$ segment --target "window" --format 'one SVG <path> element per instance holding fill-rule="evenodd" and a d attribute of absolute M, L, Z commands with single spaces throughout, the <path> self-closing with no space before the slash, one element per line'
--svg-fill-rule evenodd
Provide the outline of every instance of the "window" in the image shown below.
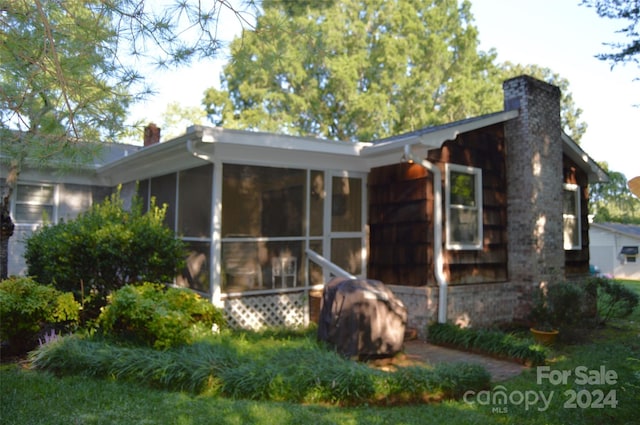
<path fill-rule="evenodd" d="M 16 191 L 15 206 L 15 219 L 17 223 L 41 223 L 47 221 L 55 221 L 54 212 L 54 206 L 55 202 L 54 198 L 55 188 L 51 185 L 41 185 L 19 184 Z"/>
<path fill-rule="evenodd" d="M 480 249 L 482 245 L 482 178 L 481 169 L 452 164 L 446 164 L 445 200 L 446 206 L 446 249 Z"/>
<path fill-rule="evenodd" d="M 567 250 L 577 250 L 581 249 L 581 234 L 580 217 L 579 186 L 574 184 L 565 184 L 563 192 L 563 219 L 564 249 Z"/>
<path fill-rule="evenodd" d="M 638 246 L 623 246 L 621 251 L 620 254 L 621 255 L 624 262 L 625 263 L 636 263 L 639 251 Z"/>

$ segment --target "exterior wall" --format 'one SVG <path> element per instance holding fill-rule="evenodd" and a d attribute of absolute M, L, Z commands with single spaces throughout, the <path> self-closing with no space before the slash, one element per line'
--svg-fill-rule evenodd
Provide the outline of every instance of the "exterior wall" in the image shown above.
<path fill-rule="evenodd" d="M 573 182 L 582 185 L 583 220 L 586 220 L 586 176 L 567 160 L 563 162 L 560 116 L 560 92 L 558 88 L 528 77 L 520 77 L 504 82 L 506 109 L 519 108 L 519 117 L 502 124 L 458 136 L 454 141 L 446 142 L 441 149 L 430 151 L 428 159 L 432 162 L 449 162 L 477 167 L 483 170 L 483 213 L 484 245 L 481 251 L 444 251 L 448 277 L 447 320 L 468 326 L 480 326 L 525 319 L 530 307 L 529 300 L 531 291 L 542 283 L 564 279 L 566 271 L 563 231 L 563 182 Z M 403 270 L 390 270 L 393 255 L 414 255 L 419 250 L 407 248 L 413 239 L 403 236 L 397 218 L 400 211 L 409 211 L 407 205 L 418 200 L 428 201 L 432 186 L 416 186 L 407 175 L 407 165 L 399 165 L 394 168 L 375 169 L 370 173 L 371 227 L 371 263 L 369 277 L 386 281 L 409 310 L 409 325 L 423 332 L 426 325 L 437 318 L 439 288 L 433 284 L 433 261 L 427 250 L 426 261 L 421 257 L 422 279 L 409 273 L 407 279 L 401 279 Z M 415 209 L 413 220 L 420 223 L 418 229 L 431 228 L 432 204 L 426 201 L 426 210 Z M 569 258 L 571 271 L 581 272 L 588 263 L 582 248 Z M 389 258 L 389 267 L 378 267 L 384 258 Z M 395 190 L 385 198 L 375 193 Z M 588 236 L 583 235 L 583 244 L 588 242 Z M 423 180 L 426 176 L 411 176 Z M 407 215 L 404 222 L 412 221 Z"/>
<path fill-rule="evenodd" d="M 626 263 L 620 253 L 623 246 L 640 246 L 640 240 L 619 234 L 599 228 L 593 227 L 589 230 L 591 241 L 590 249 L 591 253 L 591 262 L 598 267 L 603 274 L 612 276 L 613 278 L 622 279 L 640 280 L 640 262 L 632 263 Z"/>
<path fill-rule="evenodd" d="M 79 214 L 89 209 L 93 203 L 100 202 L 111 193 L 111 188 L 65 183 L 54 184 L 56 192 L 53 217 L 50 218 L 52 222 L 66 221 L 74 219 Z M 26 240 L 39 228 L 44 224 L 40 223 L 30 223 L 16 222 L 14 233 L 9 242 L 8 275 L 25 275 L 27 272 L 27 266 L 24 258 L 25 246 Z"/>
<path fill-rule="evenodd" d="M 436 285 L 433 270 L 433 177 L 425 168 L 417 164 L 402 163 L 373 169 L 368 177 L 369 195 L 369 249 L 368 276 L 388 284 L 412 286 Z"/>
<path fill-rule="evenodd" d="M 435 162 L 457 164 L 482 169 L 482 179 L 483 247 L 478 250 L 444 250 L 447 280 L 450 285 L 505 282 L 507 278 L 507 190 L 503 125 L 501 124 L 459 135 L 455 140 L 445 142 L 441 149 L 430 152 L 429 159 Z"/>

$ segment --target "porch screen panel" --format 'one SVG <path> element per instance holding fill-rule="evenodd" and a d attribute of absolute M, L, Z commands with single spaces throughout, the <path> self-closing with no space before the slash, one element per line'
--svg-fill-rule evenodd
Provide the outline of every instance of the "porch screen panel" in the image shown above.
<path fill-rule="evenodd" d="M 331 261 L 339 266 L 346 271 L 354 275 L 360 275 L 362 272 L 362 265 L 363 261 L 362 254 L 362 242 L 361 238 L 333 238 L 331 241 Z"/>
<path fill-rule="evenodd" d="M 187 247 L 187 255 L 184 268 L 176 279 L 177 285 L 183 287 L 192 289 L 204 293 L 209 293 L 210 289 L 209 285 L 210 279 L 210 260 L 211 244 L 208 242 L 198 242 L 192 241 L 185 243 Z"/>
<path fill-rule="evenodd" d="M 309 222 L 309 232 L 310 236 L 322 237 L 323 233 L 324 204 L 326 195 L 326 189 L 325 185 L 324 172 L 320 171 L 310 171 L 310 199 Z"/>
<path fill-rule="evenodd" d="M 302 237 L 305 233 L 304 225 L 306 188 L 306 170 L 228 164 L 224 164 L 222 200 L 223 209 L 222 220 L 222 237 Z"/>
<path fill-rule="evenodd" d="M 179 173 L 178 229 L 178 233 L 186 237 L 205 237 L 209 238 L 211 235 L 211 214 L 212 192 L 212 184 L 213 164 L 207 165 L 183 171 Z"/>
<path fill-rule="evenodd" d="M 362 179 L 351 177 L 334 176 L 332 179 L 332 185 L 331 232 L 362 232 Z"/>
<path fill-rule="evenodd" d="M 165 204 L 168 206 L 164 220 L 164 224 L 171 229 L 175 231 L 176 205 L 176 173 L 170 174 L 158 177 L 152 178 L 150 182 L 151 187 L 150 192 L 151 197 L 155 197 L 156 205 L 161 207 Z"/>

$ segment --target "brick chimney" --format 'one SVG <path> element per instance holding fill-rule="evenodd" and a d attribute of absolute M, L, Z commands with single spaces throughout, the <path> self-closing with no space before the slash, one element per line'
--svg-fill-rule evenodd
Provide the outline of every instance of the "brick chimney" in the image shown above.
<path fill-rule="evenodd" d="M 144 129 L 144 147 L 150 146 L 156 144 L 160 142 L 160 138 L 161 130 L 155 123 L 149 123 Z"/>
<path fill-rule="evenodd" d="M 561 134 L 562 130 L 560 116 L 560 88 L 528 76 L 521 76 L 503 82 L 505 110 L 519 109 L 519 117 L 505 123 L 506 161 L 508 188 L 508 228 L 509 276 L 511 281 L 522 285 L 523 301 L 527 299 L 528 293 L 543 282 L 547 283 L 564 278 L 565 259 L 564 255 L 562 203 L 563 185 L 563 155 Z"/>

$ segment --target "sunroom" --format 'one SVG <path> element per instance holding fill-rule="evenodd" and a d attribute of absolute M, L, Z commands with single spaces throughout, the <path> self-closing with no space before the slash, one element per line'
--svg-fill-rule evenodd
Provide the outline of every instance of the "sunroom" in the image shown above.
<path fill-rule="evenodd" d="M 165 223 L 187 244 L 189 251 L 185 269 L 176 279 L 176 285 L 193 289 L 225 309 L 232 326 L 255 329 L 265 325 L 297 326 L 307 324 L 310 293 L 320 288 L 333 275 L 365 276 L 366 270 L 366 185 L 367 167 L 358 154 L 366 144 L 341 142 L 196 126 L 192 126 L 182 137 L 150 146 L 99 169 L 99 175 L 113 185 L 122 185 L 123 198 L 137 193 L 146 205 L 167 205 Z"/>

